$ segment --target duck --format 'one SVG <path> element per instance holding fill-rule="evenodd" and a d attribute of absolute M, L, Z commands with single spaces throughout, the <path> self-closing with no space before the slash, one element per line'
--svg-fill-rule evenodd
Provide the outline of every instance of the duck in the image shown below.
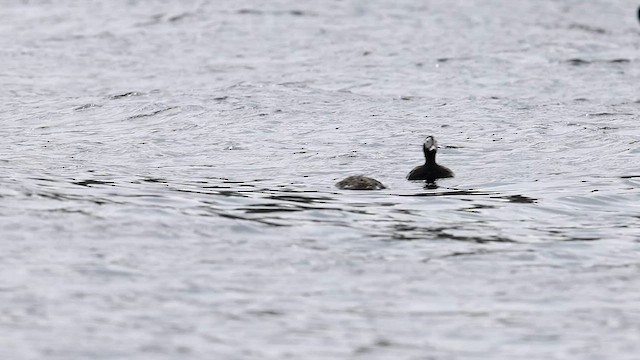
<path fill-rule="evenodd" d="M 425 164 L 416 167 L 408 174 L 407 179 L 411 181 L 418 180 L 425 180 L 429 183 L 433 183 L 436 179 L 443 178 L 449 178 L 454 177 L 454 173 L 448 168 L 436 163 L 436 155 L 438 146 L 435 137 L 430 135 L 425 140 L 423 144 L 423 150 L 425 158 Z"/>
<path fill-rule="evenodd" d="M 336 183 L 336 187 L 343 190 L 377 190 L 386 189 L 386 186 L 379 181 L 375 179 L 368 177 L 360 175 L 350 176 Z"/>

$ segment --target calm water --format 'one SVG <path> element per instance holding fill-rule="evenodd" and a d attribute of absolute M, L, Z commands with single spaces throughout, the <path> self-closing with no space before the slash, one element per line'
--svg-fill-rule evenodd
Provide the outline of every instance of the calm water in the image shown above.
<path fill-rule="evenodd" d="M 634 359 L 640 351 L 640 170 L 640 33 L 636 1 L 388 1 L 97 1 L 43 0 L 6 2 L 0 12 L 0 357 L 7 359 Z M 422 161 L 421 142 L 431 133 L 440 140 L 439 161 L 456 171 L 456 178 L 440 181 L 434 190 L 405 180 L 407 172 Z M 332 185 L 341 178 L 359 173 L 378 178 L 390 188 L 374 192 L 340 191 Z"/>

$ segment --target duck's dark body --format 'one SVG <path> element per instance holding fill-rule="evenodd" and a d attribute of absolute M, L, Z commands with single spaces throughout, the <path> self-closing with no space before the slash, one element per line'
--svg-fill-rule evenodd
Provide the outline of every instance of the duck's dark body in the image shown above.
<path fill-rule="evenodd" d="M 378 190 L 387 188 L 382 183 L 375 179 L 363 176 L 350 176 L 336 183 L 336 187 L 345 190 Z"/>
<path fill-rule="evenodd" d="M 408 180 L 425 180 L 429 182 L 432 182 L 440 178 L 449 178 L 454 176 L 453 172 L 449 168 L 436 164 L 430 166 L 425 164 L 425 165 L 418 166 L 411 171 L 408 176 Z"/>
<path fill-rule="evenodd" d="M 449 178 L 454 176 L 454 174 L 449 168 L 440 165 L 436 163 L 437 143 L 433 136 L 428 136 L 423 145 L 423 150 L 425 158 L 425 164 L 416 167 L 408 174 L 407 179 L 410 180 L 424 180 L 428 182 L 433 182 L 437 179 L 442 178 Z"/>

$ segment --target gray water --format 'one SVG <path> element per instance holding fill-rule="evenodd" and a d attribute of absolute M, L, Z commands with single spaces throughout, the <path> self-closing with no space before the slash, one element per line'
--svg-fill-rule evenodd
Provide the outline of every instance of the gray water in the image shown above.
<path fill-rule="evenodd" d="M 636 1 L 472 1 L 466 0 L 396 1 L 104 1 L 38 0 L 3 2 L 0 17 L 0 355 L 1 359 L 635 359 L 640 351 L 640 58 L 640 29 Z M 455 170 L 456 178 L 440 180 L 435 188 L 404 180 L 408 171 L 422 162 L 421 143 L 431 133 L 440 140 L 439 162 Z M 369 192 L 341 191 L 333 183 L 359 173 L 385 182 L 389 189 Z"/>

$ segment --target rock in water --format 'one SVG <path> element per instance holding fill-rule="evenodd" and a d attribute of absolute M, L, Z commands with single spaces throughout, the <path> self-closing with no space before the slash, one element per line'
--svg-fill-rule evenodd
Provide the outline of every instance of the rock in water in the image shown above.
<path fill-rule="evenodd" d="M 350 176 L 336 183 L 336 187 L 340 189 L 347 190 L 377 190 L 384 189 L 387 187 L 379 181 L 372 178 L 367 177 L 363 176 Z"/>

